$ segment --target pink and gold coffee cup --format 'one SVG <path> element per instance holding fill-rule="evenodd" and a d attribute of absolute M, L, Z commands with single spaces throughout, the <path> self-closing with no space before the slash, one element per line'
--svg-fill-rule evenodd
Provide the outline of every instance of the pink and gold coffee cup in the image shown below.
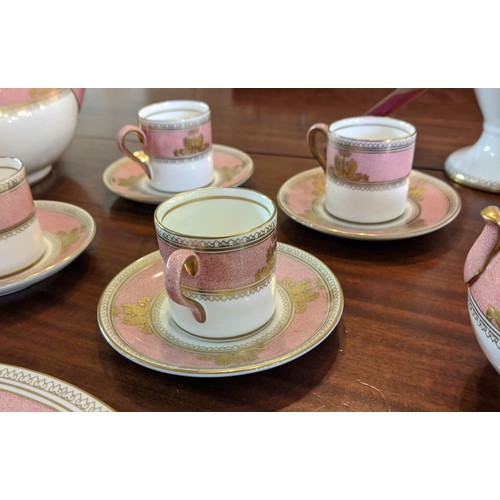
<path fill-rule="evenodd" d="M 404 214 L 408 198 L 409 180 L 413 161 L 416 138 L 416 128 L 407 122 L 391 118 L 372 116 L 362 116 L 336 121 L 329 126 L 323 123 L 314 124 L 309 130 L 307 137 L 310 150 L 326 172 L 326 187 L 325 208 L 333 216 L 356 223 L 379 223 L 389 221 Z M 316 137 L 319 132 L 327 137 L 326 158 L 317 146 Z"/>
<path fill-rule="evenodd" d="M 28 267 L 39 259 L 45 251 L 45 245 L 41 228 L 37 217 L 30 187 L 27 180 L 25 167 L 19 159 L 7 157 L 0 157 L 0 277 L 8 276 Z"/>
<path fill-rule="evenodd" d="M 255 191 L 241 188 L 203 188 L 176 195 L 158 206 L 155 212 L 154 220 L 160 253 L 165 263 L 165 285 L 173 319 L 185 331 L 202 338 L 216 340 L 226 340 L 254 334 L 272 319 L 275 309 L 275 271 L 277 240 L 277 213 L 275 204 L 266 196 Z"/>
<path fill-rule="evenodd" d="M 204 102 L 187 100 L 175 100 L 156 103 L 142 108 L 138 113 L 138 125 L 124 125 L 117 134 L 117 142 L 119 149 L 131 159 L 139 164 L 149 178 L 153 188 L 167 192 L 181 192 L 209 185 L 214 177 L 212 144 L 211 115 L 209 106 Z M 127 147 L 126 140 L 129 134 L 137 136 L 144 150 L 132 151 Z"/>

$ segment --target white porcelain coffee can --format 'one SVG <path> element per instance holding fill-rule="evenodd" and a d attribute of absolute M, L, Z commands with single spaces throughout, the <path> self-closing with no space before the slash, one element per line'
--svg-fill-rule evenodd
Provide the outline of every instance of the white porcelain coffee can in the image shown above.
<path fill-rule="evenodd" d="M 7 276 L 28 267 L 40 258 L 46 249 L 41 228 L 37 216 L 30 187 L 27 179 L 25 167 L 18 158 L 0 157 L 0 277 Z"/>
<path fill-rule="evenodd" d="M 141 108 L 137 115 L 138 126 L 125 124 L 117 133 L 117 142 L 119 149 L 131 159 L 139 164 L 149 178 L 152 187 L 160 191 L 171 192 L 180 192 L 209 185 L 214 179 L 214 167 L 212 141 L 211 114 L 209 106 L 205 102 L 190 100 L 173 100 L 155 103 Z M 130 134 L 136 135 L 142 144 L 143 150 L 131 151 L 126 144 L 126 139 Z"/>
<path fill-rule="evenodd" d="M 176 195 L 158 206 L 154 217 L 159 249 L 165 264 L 165 283 L 173 318 L 178 325 L 189 333 L 208 339 L 225 340 L 246 336 L 256 332 L 272 319 L 275 309 L 275 271 L 277 240 L 277 210 L 271 199 L 256 191 L 240 188 L 203 188 Z"/>
<path fill-rule="evenodd" d="M 308 143 L 311 151 L 325 171 L 326 177 L 326 187 L 325 208 L 333 216 L 356 223 L 380 223 L 395 219 L 403 214 L 407 203 L 409 188 L 409 178 L 412 167 L 416 138 L 416 130 L 414 126 L 404 121 L 386 117 L 370 116 L 361 116 L 337 121 L 328 126 L 322 122 L 314 125 L 308 130 Z M 327 139 L 326 158 L 321 152 L 316 142 L 317 133 L 323 133 Z"/>

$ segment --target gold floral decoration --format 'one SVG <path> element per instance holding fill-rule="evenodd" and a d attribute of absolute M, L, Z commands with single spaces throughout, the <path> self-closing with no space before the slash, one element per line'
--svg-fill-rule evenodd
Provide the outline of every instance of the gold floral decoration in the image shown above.
<path fill-rule="evenodd" d="M 113 315 L 117 316 L 126 326 L 137 326 L 142 333 L 147 334 L 152 334 L 153 331 L 150 325 L 149 314 L 151 303 L 151 297 L 146 296 L 139 299 L 138 304 L 128 303 L 121 305 L 121 311 L 117 308 L 113 310 Z"/>
<path fill-rule="evenodd" d="M 221 181 L 220 180 L 222 187 L 226 183 L 230 181 L 241 171 L 244 166 L 243 164 L 242 164 L 231 167 L 218 167 L 217 169 L 217 173 L 219 174 Z"/>
<path fill-rule="evenodd" d="M 323 173 L 319 173 L 321 174 L 314 176 L 313 181 L 313 197 L 315 198 L 324 194 L 325 190 L 325 178 Z"/>
<path fill-rule="evenodd" d="M 367 174 L 357 172 L 358 165 L 356 160 L 351 158 L 351 152 L 347 151 L 340 150 L 336 155 L 334 159 L 333 168 L 334 175 L 338 178 L 344 180 L 355 182 L 368 182 L 369 178 Z"/>
<path fill-rule="evenodd" d="M 61 245 L 61 253 L 65 252 L 74 244 L 79 240 L 80 236 L 86 229 L 82 226 L 77 228 L 73 228 L 70 232 L 62 231 L 57 231 L 56 235 Z"/>
<path fill-rule="evenodd" d="M 289 294 L 295 307 L 297 314 L 303 314 L 307 308 L 307 304 L 316 300 L 319 296 L 319 291 L 313 288 L 312 280 L 308 279 L 305 279 L 299 282 L 295 282 L 292 278 L 286 278 L 281 281 L 281 284 Z"/>
<path fill-rule="evenodd" d="M 419 181 L 419 182 L 411 186 L 409 190 L 409 197 L 414 200 L 420 203 L 422 202 L 424 197 L 425 183 L 424 181 Z"/>
<path fill-rule="evenodd" d="M 265 266 L 258 270 L 255 276 L 255 281 L 259 281 L 267 276 L 271 273 L 275 266 L 276 260 L 276 240 L 274 237 L 274 242 L 268 247 L 266 254 L 266 266 Z"/>
<path fill-rule="evenodd" d="M 189 131 L 187 136 L 183 140 L 183 144 L 184 148 L 175 150 L 174 153 L 175 156 L 180 156 L 189 155 L 202 152 L 209 148 L 209 143 L 204 142 L 204 138 L 203 134 L 199 133 L 199 129 L 197 128 Z"/>
<path fill-rule="evenodd" d="M 138 176 L 132 176 L 124 178 L 113 178 L 113 181 L 121 187 L 124 187 L 130 189 L 134 188 L 138 183 L 141 177 L 141 175 L 136 175 Z"/>

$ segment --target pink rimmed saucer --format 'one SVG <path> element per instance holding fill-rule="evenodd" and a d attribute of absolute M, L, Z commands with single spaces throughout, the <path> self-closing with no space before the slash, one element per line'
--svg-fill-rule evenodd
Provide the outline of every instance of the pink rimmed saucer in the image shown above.
<path fill-rule="evenodd" d="M 154 252 L 136 261 L 118 274 L 108 285 L 101 296 L 97 313 L 99 326 L 104 337 L 112 347 L 125 357 L 145 367 L 171 374 L 198 377 L 218 377 L 239 375 L 261 371 L 281 365 L 301 356 L 315 347 L 331 333 L 341 318 L 344 302 L 342 289 L 336 277 L 326 265 L 311 255 L 295 247 L 279 243 L 276 270 L 276 312 L 270 323 L 251 336 L 234 341 L 208 341 L 190 335 L 179 328 L 172 320 L 164 287 L 163 265 L 159 252 Z"/>
<path fill-rule="evenodd" d="M 448 184 L 434 177 L 415 170 L 410 175 L 409 197 L 404 214 L 396 219 L 385 223 L 373 224 L 363 224 L 353 223 L 336 218 L 328 213 L 325 208 L 325 177 L 321 166 L 300 173 L 291 178 L 283 184 L 278 193 L 277 200 L 280 207 L 290 218 L 305 226 L 323 233 L 351 239 L 380 240 L 392 240 L 410 238 L 426 234 L 437 230 L 447 225 L 455 219 L 461 210 L 461 201 L 457 192 Z"/>
<path fill-rule="evenodd" d="M 24 368 L 0 363 L 0 412 L 49 412 L 53 411 L 72 412 L 110 412 L 115 411 L 101 401 L 74 386 L 63 381 L 45 374 Z"/>
<path fill-rule="evenodd" d="M 137 163 L 126 157 L 122 157 L 106 168 L 103 174 L 103 182 L 110 191 L 124 198 L 139 202 L 151 204 L 158 204 L 171 197 L 177 193 L 162 192 L 151 187 L 148 177 Z M 214 144 L 214 178 L 209 187 L 235 187 L 240 185 L 250 178 L 254 170 L 253 160 L 245 153 L 235 148 Z"/>
<path fill-rule="evenodd" d="M 87 247 L 94 237 L 96 230 L 95 222 L 89 213 L 78 207 L 67 203 L 52 201 L 45 201 L 35 200 L 35 205 L 42 230 L 43 230 L 46 249 L 41 259 L 26 269 L 19 272 L 0 279 L 0 296 L 12 293 L 26 288 L 54 274 L 64 268 L 80 255 Z"/>

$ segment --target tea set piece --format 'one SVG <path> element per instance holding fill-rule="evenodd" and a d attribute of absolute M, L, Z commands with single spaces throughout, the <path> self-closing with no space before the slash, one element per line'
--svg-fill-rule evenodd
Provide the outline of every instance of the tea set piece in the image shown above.
<path fill-rule="evenodd" d="M 58 89 L 26 88 L 22 89 L 10 88 L 1 88 L 0 93 L 0 155 L 19 158 L 26 167 L 28 180 L 31 185 L 38 182 L 50 174 L 53 164 L 68 147 L 75 134 L 79 112 L 83 98 L 84 93 L 83 89 Z"/>
<path fill-rule="evenodd" d="M 461 211 L 461 201 L 459 195 L 450 185 L 430 175 L 414 170 L 410 173 L 408 198 L 402 215 L 391 221 L 374 224 L 360 224 L 334 217 L 325 209 L 325 175 L 322 168 L 318 167 L 300 173 L 286 181 L 278 191 L 277 202 L 287 216 L 299 223 L 314 230 L 327 234 L 350 239 L 373 240 L 391 240 L 404 239 L 423 235 L 438 230 L 453 221 Z"/>
<path fill-rule="evenodd" d="M 467 295 L 470 320 L 477 340 L 484 353 L 497 372 L 500 373 L 500 209 L 496 206 L 489 206 L 480 211 L 485 224 L 483 230 L 471 248 L 466 258 L 464 268 L 464 280 L 467 285 Z"/>
<path fill-rule="evenodd" d="M 93 239 L 96 231 L 95 221 L 89 213 L 83 209 L 68 203 L 44 200 L 35 200 L 34 205 L 43 236 L 44 251 L 41 258 L 22 270 L 0 277 L 0 295 L 6 295 L 29 287 L 53 275 L 68 265 L 74 260 L 86 249 Z"/>
<path fill-rule="evenodd" d="M 0 412 L 114 412 L 112 408 L 88 393 L 69 383 L 40 372 L 8 364 L 0 364 Z"/>
<path fill-rule="evenodd" d="M 273 201 L 265 195 L 251 189 L 221 188 L 203 188 L 178 194 L 158 206 L 153 217 L 159 250 L 165 264 L 165 285 L 173 319 L 182 329 L 196 336 L 212 340 L 239 339 L 261 329 L 272 317 L 275 309 L 277 225 L 277 208 Z"/>
<path fill-rule="evenodd" d="M 98 307 L 98 323 L 103 336 L 116 351 L 130 360 L 151 369 L 171 374 L 196 377 L 222 377 L 253 373 L 273 368 L 296 359 L 314 348 L 329 336 L 339 322 L 343 311 L 344 299 L 342 289 L 336 277 L 330 269 L 314 256 L 295 247 L 277 243 L 275 312 L 270 322 L 251 335 L 240 339 L 214 341 L 192 335 L 183 330 L 173 321 L 164 283 L 164 264 L 158 250 L 134 262 L 119 273 L 108 285 L 101 296 Z"/>
<path fill-rule="evenodd" d="M 416 138 L 416 128 L 407 122 L 391 118 L 375 116 L 363 116 L 342 119 L 331 124 L 317 123 L 310 127 L 307 136 L 309 148 L 325 172 L 326 180 L 324 207 L 332 216 L 355 223 L 380 223 L 393 220 L 403 214 L 408 196 L 409 176 L 412 169 Z M 319 135 L 324 135 L 326 140 L 326 156 L 319 148 L 315 138 Z"/>
<path fill-rule="evenodd" d="M 445 162 L 444 170 L 451 179 L 458 183 L 469 187 L 492 192 L 500 193 L 500 88 L 476 88 L 475 93 L 483 118 L 483 130 L 478 140 L 472 145 L 460 149 L 449 155 Z"/>
<path fill-rule="evenodd" d="M 150 179 L 138 163 L 125 156 L 114 162 L 106 168 L 103 174 L 103 182 L 110 191 L 123 198 L 147 204 L 158 204 L 174 196 L 177 193 L 160 191 L 152 187 Z M 239 186 L 245 182 L 252 176 L 254 169 L 254 163 L 249 155 L 237 149 L 223 145 L 213 144 L 213 179 L 208 186 L 215 187 L 234 187 Z M 135 154 L 140 156 L 140 152 Z"/>

